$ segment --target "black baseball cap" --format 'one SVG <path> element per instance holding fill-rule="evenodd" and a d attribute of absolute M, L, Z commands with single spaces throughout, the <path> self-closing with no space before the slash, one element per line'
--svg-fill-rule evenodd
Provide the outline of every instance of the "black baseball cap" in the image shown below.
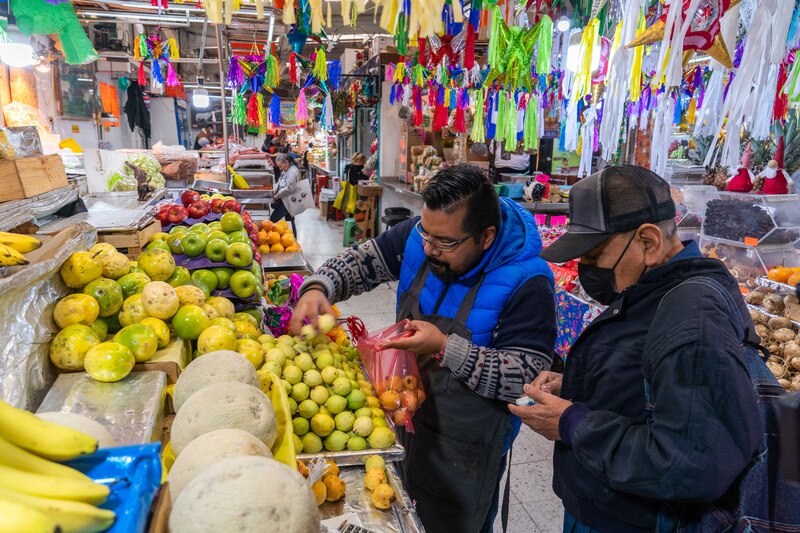
<path fill-rule="evenodd" d="M 539 254 L 541 258 L 554 263 L 562 263 L 581 257 L 603 243 L 613 235 L 635 229 L 643 224 L 659 222 L 676 218 L 676 208 L 671 196 L 669 184 L 658 175 L 646 168 L 630 165 L 610 166 L 600 172 L 581 180 L 569 190 L 569 209 L 570 221 L 566 233 Z"/>

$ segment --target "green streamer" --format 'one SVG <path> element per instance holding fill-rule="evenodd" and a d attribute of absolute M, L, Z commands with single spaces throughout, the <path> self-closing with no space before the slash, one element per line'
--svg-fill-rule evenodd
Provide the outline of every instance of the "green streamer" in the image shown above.
<path fill-rule="evenodd" d="M 532 95 L 527 104 L 523 133 L 523 146 L 526 151 L 529 151 L 537 149 L 539 145 L 537 115 L 538 99 L 533 96 Z"/>
<path fill-rule="evenodd" d="M 517 138 L 517 105 L 513 93 L 510 93 L 510 98 L 508 102 L 506 111 L 507 115 L 504 121 L 505 130 L 504 141 L 504 148 L 508 151 L 515 151 L 518 143 Z"/>
<path fill-rule="evenodd" d="M 405 55 L 408 50 L 408 35 L 406 15 L 404 14 L 399 16 L 397 24 L 396 32 L 394 36 L 394 41 L 398 49 L 398 51 L 401 55 Z"/>
<path fill-rule="evenodd" d="M 242 92 L 238 92 L 234 99 L 229 118 L 230 122 L 235 125 L 245 125 L 247 121 L 246 118 L 246 106 Z"/>
<path fill-rule="evenodd" d="M 473 125 L 470 138 L 473 142 L 480 143 L 485 143 L 484 110 L 484 89 L 480 88 L 473 92 L 473 98 L 475 102 L 475 112 L 473 118 Z"/>
<path fill-rule="evenodd" d="M 259 133 L 263 134 L 267 132 L 268 128 L 268 117 L 267 110 L 263 102 L 263 95 L 260 91 L 257 95 L 258 108 L 259 122 L 260 124 L 259 129 Z"/>
<path fill-rule="evenodd" d="M 537 42 L 537 55 L 536 72 L 539 74 L 549 74 L 551 69 L 551 62 L 553 35 L 553 20 L 545 13 L 539 23 Z"/>
<path fill-rule="evenodd" d="M 139 51 L 142 60 L 145 60 L 148 56 L 149 52 L 147 47 L 146 36 L 144 35 L 139 35 L 138 39 Z"/>
<path fill-rule="evenodd" d="M 500 63 L 502 39 L 501 30 L 504 24 L 501 11 L 496 5 L 492 10 L 491 30 L 490 31 L 487 59 L 488 64 L 493 68 L 498 68 Z"/>
<path fill-rule="evenodd" d="M 504 133 L 504 127 L 506 114 L 507 102 L 504 93 L 497 92 L 497 96 L 498 106 L 495 131 L 496 133 L 495 137 L 498 141 L 502 140 Z"/>

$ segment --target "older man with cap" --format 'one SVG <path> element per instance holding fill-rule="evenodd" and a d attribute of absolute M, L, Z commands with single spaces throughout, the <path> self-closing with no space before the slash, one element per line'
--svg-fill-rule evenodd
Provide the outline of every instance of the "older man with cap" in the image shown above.
<path fill-rule="evenodd" d="M 570 190 L 570 224 L 566 233 L 540 255 L 555 264 L 579 258 L 579 279 L 588 294 L 608 308 L 584 330 L 570 351 L 563 374 L 542 373 L 523 391 L 537 403 L 530 407 L 509 406 L 527 425 L 555 443 L 553 485 L 565 508 L 564 532 L 652 532 L 665 506 L 684 517 L 697 512 L 703 502 L 713 502 L 737 489 L 736 481 L 758 448 L 763 430 L 753 388 L 743 359 L 742 342 L 759 342 L 736 281 L 720 261 L 702 257 L 696 242 L 682 243 L 676 235 L 675 210 L 668 183 L 649 170 L 633 166 L 614 166 L 580 181 Z"/>

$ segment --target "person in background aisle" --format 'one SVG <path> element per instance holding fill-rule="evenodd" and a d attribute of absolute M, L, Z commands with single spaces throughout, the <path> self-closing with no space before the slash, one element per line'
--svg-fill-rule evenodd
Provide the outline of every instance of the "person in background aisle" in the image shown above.
<path fill-rule="evenodd" d="M 283 199 L 289 197 L 294 191 L 294 189 L 301 178 L 300 171 L 293 163 L 289 155 L 282 153 L 276 156 L 275 161 L 276 167 L 281 170 L 280 178 L 277 182 L 274 191 L 274 203 L 272 207 L 273 211 L 270 217 L 271 222 L 276 222 L 285 219 L 290 222 L 294 218 L 290 216 L 284 203 Z"/>
<path fill-rule="evenodd" d="M 193 150 L 200 150 L 214 143 L 215 130 L 213 125 L 204 124 L 200 131 L 196 137 Z"/>
<path fill-rule="evenodd" d="M 583 331 L 567 357 L 564 375 L 543 372 L 524 390 L 537 404 L 531 407 L 509 406 L 530 428 L 555 442 L 553 486 L 565 507 L 564 532 L 652 532 L 660 515 L 668 505 L 684 517 L 698 512 L 700 502 L 713 502 L 738 489 L 735 483 L 758 449 L 763 430 L 756 397 L 742 354 L 741 342 L 759 343 L 738 285 L 721 261 L 702 257 L 695 241 L 681 242 L 676 234 L 675 209 L 668 183 L 647 169 L 631 166 L 613 166 L 578 182 L 570 191 L 570 225 L 567 232 L 540 255 L 550 262 L 561 263 L 580 257 L 579 278 L 587 294 L 608 308 Z M 742 339 L 736 329 L 741 322 L 747 331 Z M 737 306 L 740 317 L 733 315 L 729 301 Z"/>
<path fill-rule="evenodd" d="M 541 241 L 532 215 L 507 198 L 500 198 L 482 170 L 469 165 L 457 165 L 438 172 L 424 191 L 422 216 L 400 223 L 372 240 L 345 250 L 326 262 L 302 285 L 291 325 L 298 332 L 306 318 L 314 324 L 321 313 L 331 313 L 331 304 L 374 289 L 384 282 L 399 280 L 396 320 L 410 319 L 411 337 L 389 343 L 385 347 L 413 351 L 417 358 L 427 399 L 414 414 L 415 435 L 399 430 L 407 452 L 404 481 L 428 533 L 451 532 L 474 533 L 492 530 L 507 454 L 520 428 L 520 420 L 509 415 L 504 403 L 521 397 L 523 385 L 551 366 L 556 333 L 553 276 L 546 262 L 540 259 Z"/>
<path fill-rule="evenodd" d="M 356 152 L 352 157 L 350 163 L 344 167 L 344 179 L 340 183 L 341 188 L 334 202 L 334 208 L 342 211 L 349 215 L 355 214 L 358 195 L 357 186 L 359 181 L 369 179 L 363 170 L 367 160 L 366 156 L 360 152 Z"/>
<path fill-rule="evenodd" d="M 303 152 L 302 159 L 302 168 L 306 177 L 311 181 L 311 160 L 313 160 L 313 156 L 311 153 L 314 147 L 313 142 L 308 142 L 307 149 Z"/>

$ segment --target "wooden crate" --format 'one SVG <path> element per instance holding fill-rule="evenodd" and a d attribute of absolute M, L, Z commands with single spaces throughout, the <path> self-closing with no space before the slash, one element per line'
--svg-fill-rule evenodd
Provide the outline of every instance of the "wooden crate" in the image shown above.
<path fill-rule="evenodd" d="M 151 236 L 161 231 L 161 224 L 159 220 L 154 220 L 139 230 L 113 231 L 108 231 L 98 232 L 98 242 L 104 242 L 112 245 L 133 260 L 142 252 L 148 241 Z"/>
<path fill-rule="evenodd" d="M 7 160 L 0 160 L 0 202 L 29 198 L 67 186 L 68 181 L 61 158 L 57 155 L 49 155 Z"/>

